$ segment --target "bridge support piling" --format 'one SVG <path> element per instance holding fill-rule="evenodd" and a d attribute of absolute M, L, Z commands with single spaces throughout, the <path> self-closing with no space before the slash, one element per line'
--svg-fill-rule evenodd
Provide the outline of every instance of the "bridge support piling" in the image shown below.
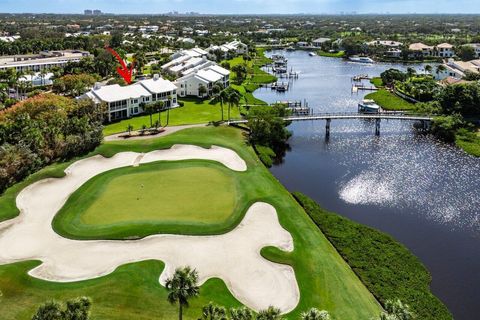
<path fill-rule="evenodd" d="M 326 137 L 329 137 L 330 135 L 330 129 L 331 119 L 326 119 Z"/>
<path fill-rule="evenodd" d="M 380 118 L 376 118 L 375 121 L 375 135 L 379 136 L 380 134 L 380 126 L 381 120 Z"/>

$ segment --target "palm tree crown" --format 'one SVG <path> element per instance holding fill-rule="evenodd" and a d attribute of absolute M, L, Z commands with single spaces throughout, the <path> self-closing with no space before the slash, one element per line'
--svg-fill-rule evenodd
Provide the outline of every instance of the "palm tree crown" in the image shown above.
<path fill-rule="evenodd" d="M 188 307 L 188 300 L 199 295 L 198 278 L 198 272 L 194 269 L 192 270 L 189 266 L 182 268 L 177 268 L 174 274 L 171 278 L 167 279 L 165 285 L 169 293 L 166 299 L 172 304 L 179 303 L 179 319 L 182 320 L 182 313 L 183 307 Z"/>

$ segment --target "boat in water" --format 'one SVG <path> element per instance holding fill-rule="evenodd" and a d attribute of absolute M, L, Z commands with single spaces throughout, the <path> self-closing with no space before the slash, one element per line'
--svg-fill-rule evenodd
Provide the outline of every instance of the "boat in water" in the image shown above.
<path fill-rule="evenodd" d="M 370 64 L 375 62 L 374 60 L 368 57 L 364 56 L 351 56 L 353 57 L 349 57 L 349 60 L 353 62 L 364 63 L 368 63 Z"/>
<path fill-rule="evenodd" d="M 376 104 L 374 100 L 367 99 L 363 99 L 358 105 L 358 112 L 365 113 L 379 113 L 380 111 L 380 106 Z"/>
<path fill-rule="evenodd" d="M 312 56 L 316 56 L 318 55 L 314 52 L 309 52 L 309 56 L 314 57 Z"/>

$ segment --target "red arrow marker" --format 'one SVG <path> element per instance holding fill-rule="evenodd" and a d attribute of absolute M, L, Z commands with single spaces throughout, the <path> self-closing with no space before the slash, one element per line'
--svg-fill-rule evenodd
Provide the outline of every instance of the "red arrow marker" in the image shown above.
<path fill-rule="evenodd" d="M 115 50 L 107 46 L 104 48 L 111 53 L 119 62 L 121 65 L 121 67 L 117 67 L 117 72 L 118 72 L 120 76 L 122 76 L 125 81 L 129 84 L 132 82 L 132 76 L 134 65 L 134 63 L 131 64 L 130 69 L 126 66 L 125 62 L 119 55 Z"/>

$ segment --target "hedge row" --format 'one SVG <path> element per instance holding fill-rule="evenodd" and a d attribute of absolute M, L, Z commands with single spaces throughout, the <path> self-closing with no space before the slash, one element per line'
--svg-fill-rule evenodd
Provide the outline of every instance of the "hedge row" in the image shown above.
<path fill-rule="evenodd" d="M 399 299 L 406 304 L 410 305 L 415 314 L 417 319 L 447 320 L 454 319 L 446 306 L 436 297 L 430 291 L 431 276 L 423 264 L 404 246 L 385 233 L 352 221 L 339 215 L 323 210 L 315 201 L 300 193 L 294 193 L 293 195 L 311 218 L 331 242 L 361 280 L 377 299 L 383 304 L 390 299 Z"/>

